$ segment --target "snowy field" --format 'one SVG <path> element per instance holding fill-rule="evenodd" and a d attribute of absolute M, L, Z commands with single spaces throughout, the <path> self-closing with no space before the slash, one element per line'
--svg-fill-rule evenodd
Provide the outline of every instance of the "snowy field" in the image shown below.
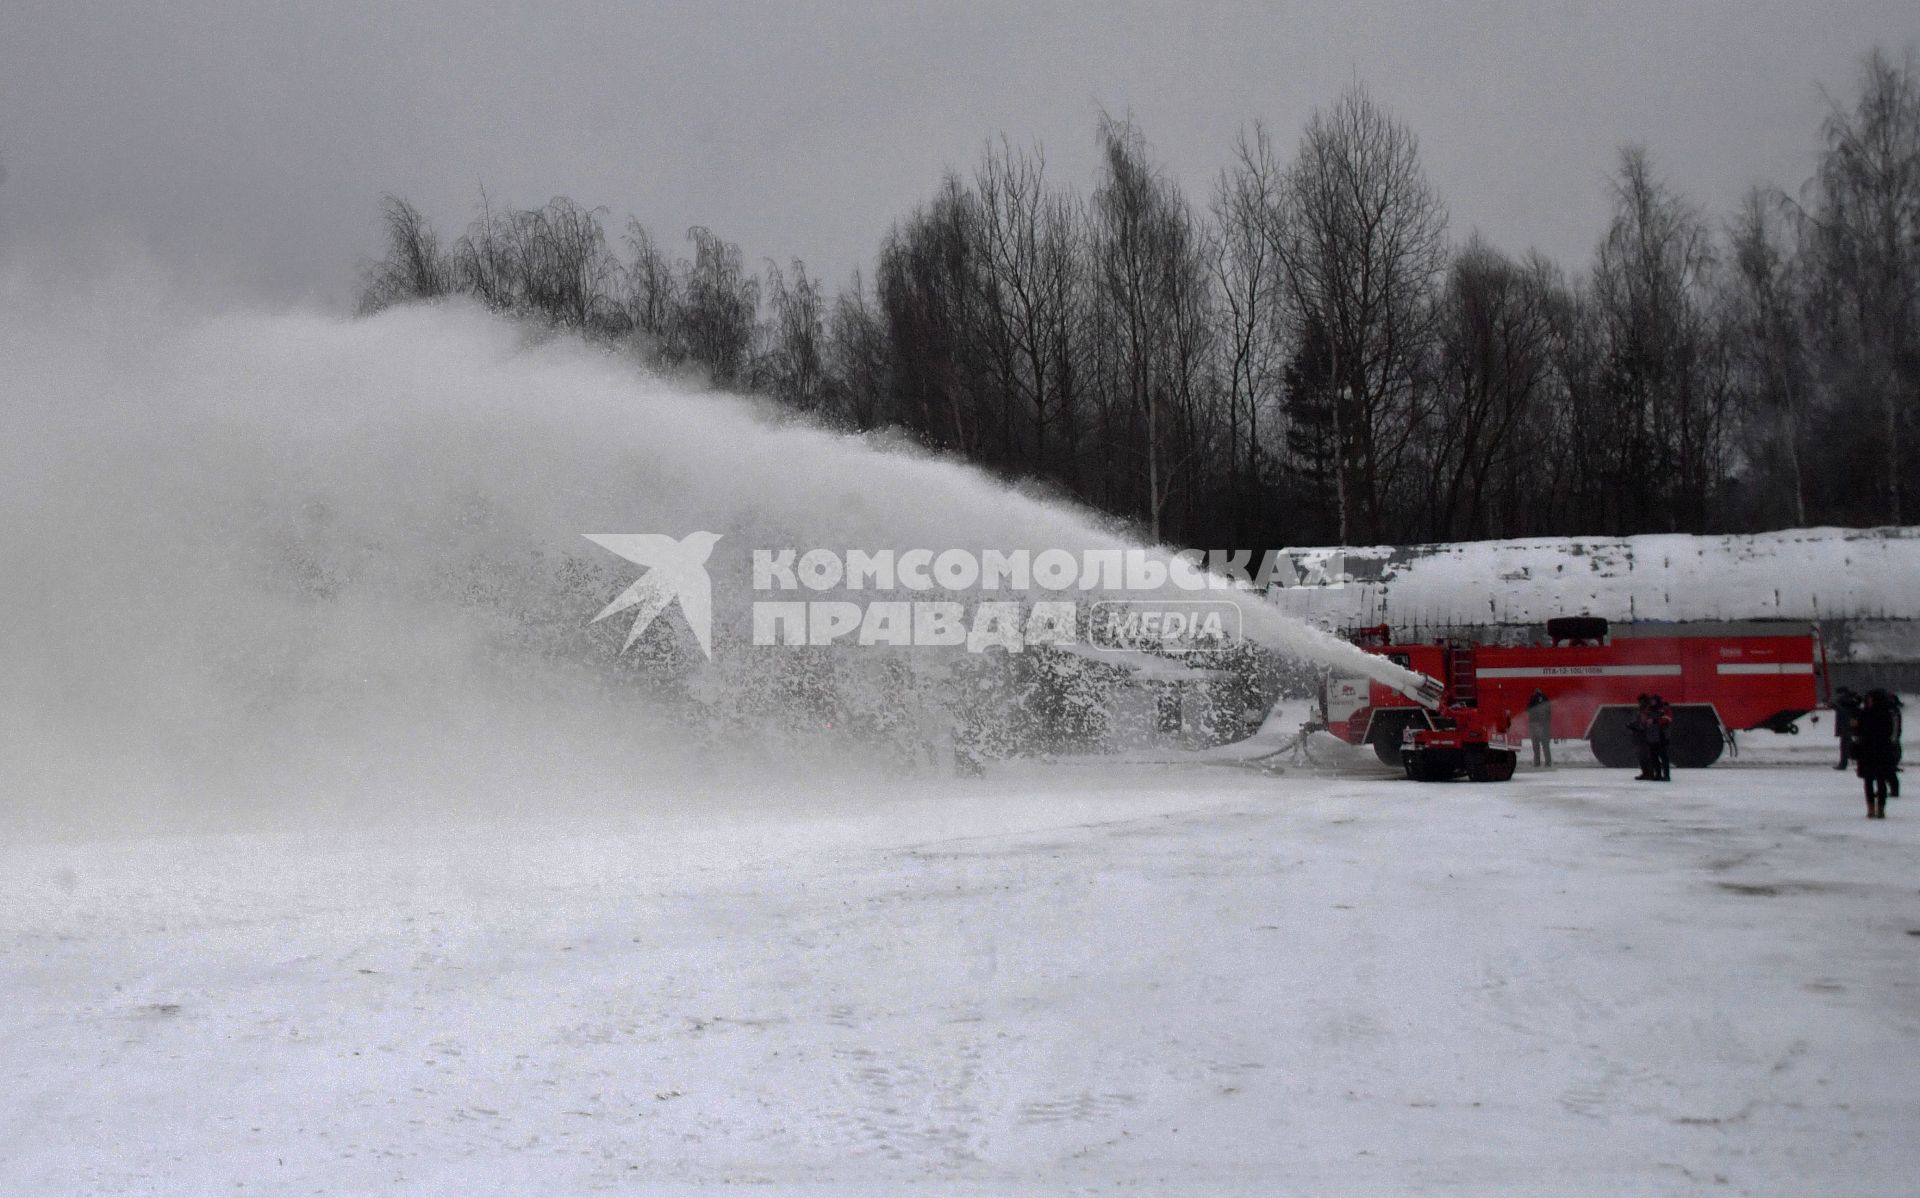
<path fill-rule="evenodd" d="M 259 832 L 10 844 L 0 851 L 4 938 L 0 1194 L 668 1194 L 738 1183 L 762 1193 L 897 1193 L 909 1182 L 961 1193 L 1913 1194 L 1920 1174 L 1920 808 L 1896 802 L 1886 823 L 1866 822 L 1855 780 L 1819 765 L 1832 739 L 1808 735 L 1721 767 L 1660 787 L 1577 766 L 1488 788 L 1200 766 L 1030 766 L 908 795 L 796 785 L 698 815 L 373 825 L 353 833 Z"/>
<path fill-rule="evenodd" d="M 356 320 L 243 311 L 206 316 L 137 280 L 89 299 L 0 279 L 0 361 L 14 368 L 0 412 L 0 611 L 0 821 L 0 1198 L 243 1194 L 539 1197 L 756 1187 L 762 1193 L 1176 1194 L 1913 1195 L 1920 1172 L 1919 794 L 1873 824 L 1825 734 L 1743 739 L 1741 761 L 1659 788 L 1579 765 L 1500 786 L 1417 786 L 1385 775 L 1367 754 L 1318 745 L 1315 760 L 1360 772 L 1265 774 L 1229 760 L 1283 745 L 1297 710 L 1242 745 L 1174 762 L 1110 759 L 998 768 L 977 781 L 875 780 L 918 743 L 861 735 L 858 717 L 986 706 L 992 696 L 914 691 L 881 654 L 820 663 L 748 649 L 751 546 L 1123 548 L 1122 530 L 951 463 L 789 423 L 457 305 Z M 663 628 L 650 656 L 592 615 L 634 580 L 581 532 L 720 529 L 713 662 Z M 1248 608 L 1247 635 L 1283 655 L 1359 671 L 1386 665 L 1263 606 Z"/>

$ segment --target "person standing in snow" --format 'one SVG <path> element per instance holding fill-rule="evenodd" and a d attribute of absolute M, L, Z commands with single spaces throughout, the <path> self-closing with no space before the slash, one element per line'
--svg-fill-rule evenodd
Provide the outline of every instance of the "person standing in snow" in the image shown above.
<path fill-rule="evenodd" d="M 1654 780 L 1671 781 L 1671 729 L 1674 717 L 1671 706 L 1660 695 L 1654 694 L 1652 700 L 1650 710 L 1652 718 L 1649 740 L 1654 767 Z"/>
<path fill-rule="evenodd" d="M 1835 770 L 1846 770 L 1851 762 L 1851 751 L 1855 725 L 1861 709 L 1861 698 L 1849 688 L 1843 687 L 1836 692 L 1832 705 L 1836 737 L 1839 743 L 1840 758 Z"/>
<path fill-rule="evenodd" d="M 1533 764 L 1537 767 L 1551 768 L 1551 703 L 1542 689 L 1536 689 L 1529 700 L 1526 710 L 1530 737 L 1533 749 Z"/>
<path fill-rule="evenodd" d="M 1649 694 L 1643 693 L 1638 696 L 1636 713 L 1629 719 L 1629 732 L 1635 745 L 1640 767 L 1636 780 L 1655 780 L 1655 766 L 1650 739 L 1652 726 L 1650 710 L 1652 700 Z"/>
<path fill-rule="evenodd" d="M 1886 803 L 1898 765 L 1898 710 L 1885 691 L 1876 690 L 1868 693 L 1861 702 L 1855 723 L 1856 735 L 1853 749 L 1858 776 L 1863 780 L 1868 819 L 1884 819 Z"/>
<path fill-rule="evenodd" d="M 1670 749 L 1672 714 L 1671 709 L 1659 695 L 1641 695 L 1638 711 L 1633 721 L 1633 736 L 1640 749 L 1642 771 L 1637 780 L 1670 781 Z"/>
<path fill-rule="evenodd" d="M 1889 690 L 1876 689 L 1873 693 L 1877 705 L 1882 708 L 1891 727 L 1889 757 L 1885 770 L 1885 776 L 1888 787 L 1888 798 L 1900 798 L 1900 787 L 1899 774 L 1902 760 L 1903 724 L 1903 706 L 1898 696 Z"/>
<path fill-rule="evenodd" d="M 1898 696 L 1890 691 L 1883 691 L 1884 700 L 1889 709 L 1892 726 L 1892 767 L 1888 775 L 1890 797 L 1896 798 L 1900 797 L 1900 787 L 1899 774 L 1902 755 L 1903 733 L 1903 706 Z"/>

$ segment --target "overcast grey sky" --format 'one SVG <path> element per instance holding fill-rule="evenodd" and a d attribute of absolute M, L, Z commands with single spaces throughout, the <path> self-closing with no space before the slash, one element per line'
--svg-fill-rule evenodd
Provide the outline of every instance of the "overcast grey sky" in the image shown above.
<path fill-rule="evenodd" d="M 970 167 L 991 135 L 1043 143 L 1054 177 L 1087 189 L 1098 108 L 1133 112 L 1159 156 L 1200 201 L 1243 123 L 1262 117 L 1289 152 L 1308 113 L 1358 77 L 1420 134 L 1426 165 L 1448 202 L 1458 237 L 1476 227 L 1510 250 L 1537 246 L 1570 264 L 1585 263 L 1605 221 L 1605 179 L 1621 142 L 1644 140 L 1669 178 L 1717 214 L 1757 180 L 1796 186 L 1808 175 L 1824 105 L 1818 85 L 1849 91 L 1858 56 L 1878 41 L 1899 50 L 1920 37 L 1920 5 L 1910 0 L 1470 0 L 1083 3 L 1058 0 L 948 4 L 819 2 L 543 3 L 421 3 L 0 0 L 0 244 L 67 246 L 129 235 L 166 263 L 275 294 L 349 299 L 355 263 L 377 248 L 376 197 L 389 189 L 414 199 L 451 234 L 469 219 L 482 180 L 498 200 L 531 205 L 558 193 L 646 221 L 670 246 L 695 222 L 741 244 L 750 259 L 799 257 L 834 281 L 870 261 L 887 224 L 932 191 L 944 166 Z"/>

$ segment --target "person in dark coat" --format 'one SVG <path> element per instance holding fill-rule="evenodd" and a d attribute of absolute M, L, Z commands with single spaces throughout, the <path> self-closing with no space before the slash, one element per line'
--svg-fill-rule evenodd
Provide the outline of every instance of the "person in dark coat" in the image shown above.
<path fill-rule="evenodd" d="M 1651 725 L 1648 738 L 1654 766 L 1654 780 L 1671 781 L 1671 729 L 1674 717 L 1671 706 L 1660 695 L 1654 694 L 1650 705 Z"/>
<path fill-rule="evenodd" d="M 1854 735 L 1854 726 L 1861 708 L 1861 697 L 1849 688 L 1842 687 L 1835 694 L 1832 706 L 1835 728 L 1835 735 L 1839 742 L 1840 758 L 1834 769 L 1846 770 L 1851 762 L 1852 739 Z"/>
<path fill-rule="evenodd" d="M 1650 712 L 1652 696 L 1644 693 L 1638 696 L 1638 708 L 1629 721 L 1629 732 L 1636 748 L 1641 770 L 1635 780 L 1656 780 L 1655 766 L 1650 739 L 1652 724 Z"/>
<path fill-rule="evenodd" d="M 1884 701 L 1888 707 L 1893 727 L 1892 742 L 1893 767 L 1888 777 L 1891 798 L 1900 798 L 1900 783 L 1899 776 L 1902 753 L 1903 733 L 1903 707 L 1898 696 L 1890 691 L 1883 691 Z"/>
<path fill-rule="evenodd" d="M 1530 740 L 1533 748 L 1533 764 L 1538 767 L 1552 768 L 1551 743 L 1551 703 L 1542 689 L 1536 689 L 1530 698 L 1526 710 Z"/>
<path fill-rule="evenodd" d="M 1886 692 L 1877 690 L 1868 693 L 1862 701 L 1855 723 L 1856 736 L 1853 751 L 1858 776 L 1862 778 L 1869 819 L 1884 819 L 1886 802 L 1896 773 L 1899 758 L 1898 743 L 1899 723 L 1897 707 Z"/>

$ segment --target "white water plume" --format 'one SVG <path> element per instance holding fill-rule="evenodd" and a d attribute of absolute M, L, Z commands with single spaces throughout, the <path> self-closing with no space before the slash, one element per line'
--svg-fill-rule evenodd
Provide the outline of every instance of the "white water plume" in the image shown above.
<path fill-rule="evenodd" d="M 818 671 L 781 663 L 781 649 L 747 647 L 740 617 L 718 624 L 712 666 L 682 636 L 621 657 L 622 620 L 587 623 L 637 572 L 581 538 L 582 532 L 720 532 L 712 564 L 717 611 L 745 587 L 752 547 L 1113 550 L 1127 543 L 1114 526 L 956 463 L 798 424 L 752 401 L 659 380 L 618 355 L 528 330 L 465 305 L 400 309 L 369 319 L 191 304 L 166 288 L 124 280 L 61 296 L 16 272 L 0 280 L 0 541 L 6 562 L 0 647 L 8 664 L 0 785 L 16 813 L 251 808 L 318 801 L 367 810 L 408 803 L 457 807 L 481 794 L 515 807 L 589 794 L 723 791 L 734 778 L 850 761 L 846 743 L 811 746 L 803 693 Z M 1403 683 L 1405 672 L 1243 595 L 1246 634 L 1265 646 Z M 899 686 L 898 666 L 837 665 L 883 706 Z"/>

